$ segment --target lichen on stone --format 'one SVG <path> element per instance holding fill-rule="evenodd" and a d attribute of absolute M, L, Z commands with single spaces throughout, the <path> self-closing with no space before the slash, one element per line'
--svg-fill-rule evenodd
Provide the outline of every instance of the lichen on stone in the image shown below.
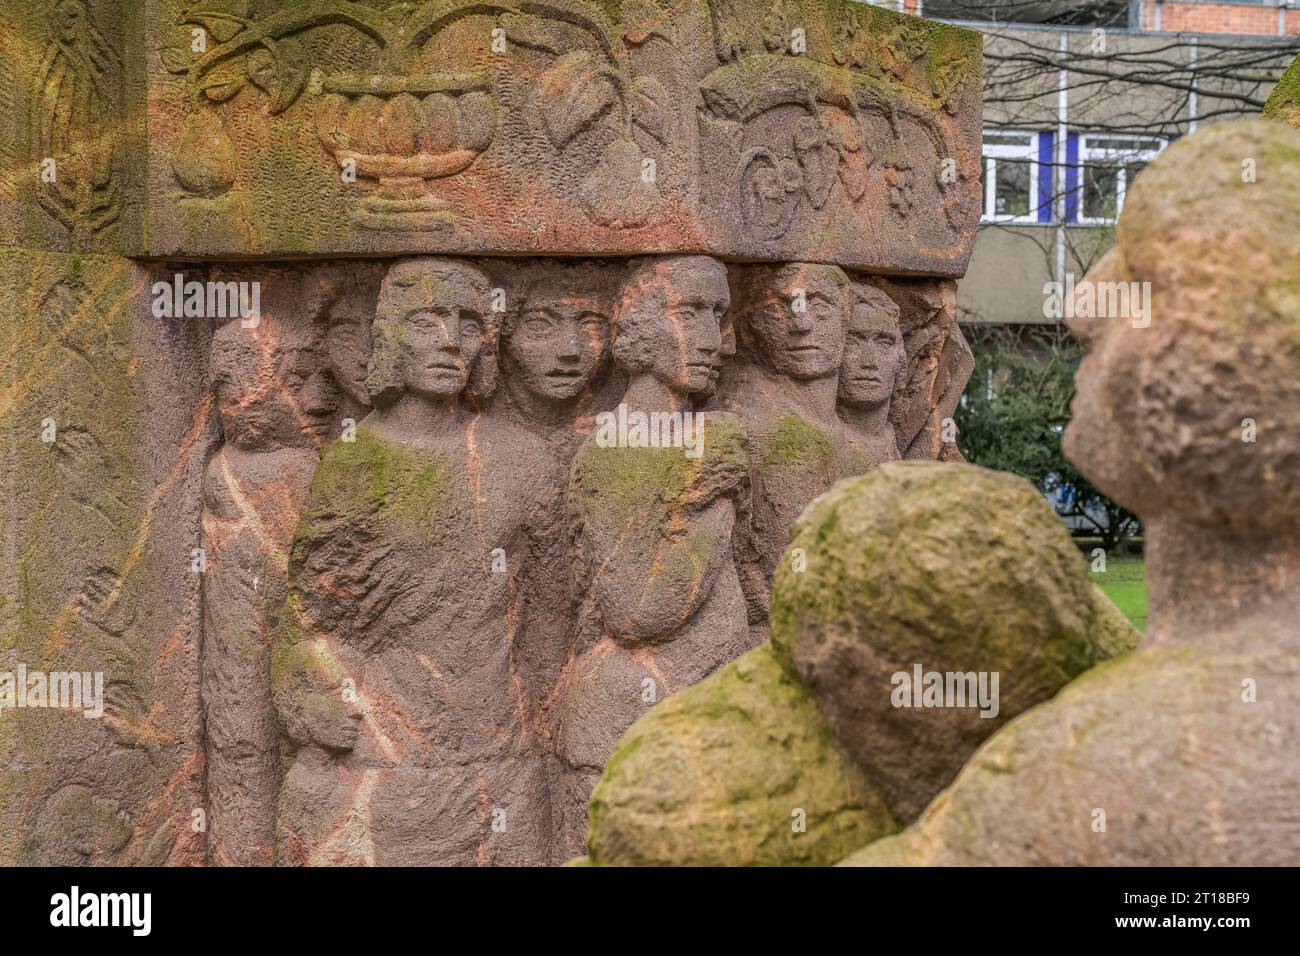
<path fill-rule="evenodd" d="M 859 767 L 839 748 L 806 689 L 781 668 L 766 643 L 656 707 L 629 730 L 608 763 L 592 799 L 588 865 L 825 865 L 838 859 L 846 849 L 895 831 L 899 826 Z"/>

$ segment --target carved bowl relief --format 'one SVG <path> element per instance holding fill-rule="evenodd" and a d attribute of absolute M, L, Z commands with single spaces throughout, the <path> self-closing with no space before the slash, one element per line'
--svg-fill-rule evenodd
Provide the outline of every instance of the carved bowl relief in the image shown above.
<path fill-rule="evenodd" d="M 377 182 L 377 192 L 363 199 L 355 217 L 358 225 L 373 229 L 398 228 L 425 232 L 454 222 L 451 204 L 427 192 L 431 181 L 462 174 L 491 143 L 497 131 L 497 106 L 486 75 L 445 75 L 408 76 L 333 76 L 320 79 L 324 93 L 317 109 L 317 124 L 323 146 L 344 169 L 349 165 L 357 177 Z"/>

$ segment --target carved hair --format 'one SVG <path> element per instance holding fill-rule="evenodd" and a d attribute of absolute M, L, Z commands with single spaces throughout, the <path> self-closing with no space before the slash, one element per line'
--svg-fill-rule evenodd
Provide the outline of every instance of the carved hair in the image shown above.
<path fill-rule="evenodd" d="M 491 282 L 484 272 L 468 261 L 442 257 L 410 257 L 394 263 L 384 278 L 372 330 L 373 351 L 368 370 L 367 385 L 375 407 L 388 407 L 399 398 L 404 388 L 400 362 L 404 318 L 394 313 L 397 291 L 423 279 L 430 281 L 438 291 L 456 295 L 482 322 L 482 346 L 471 370 L 464 393 L 472 399 L 485 400 L 494 393 L 497 379 L 497 354 L 500 330 L 499 318 L 491 308 Z"/>
<path fill-rule="evenodd" d="M 529 309 L 542 308 L 556 302 L 558 296 L 567 296 L 570 290 L 581 290 L 579 294 L 600 306 L 593 311 L 609 322 L 608 296 L 603 274 L 585 264 L 549 262 L 543 271 L 531 270 L 521 290 L 514 295 L 514 306 L 503 314 L 500 338 L 506 341 L 513 335 L 517 322 Z"/>
<path fill-rule="evenodd" d="M 612 352 L 618 365 L 632 375 L 651 367 L 654 347 L 644 319 L 664 310 L 667 305 L 667 292 L 672 286 L 672 277 L 675 270 L 696 269 L 721 272 L 725 281 L 726 265 L 708 256 L 673 256 L 669 257 L 648 257 L 632 260 L 614 311 Z"/>

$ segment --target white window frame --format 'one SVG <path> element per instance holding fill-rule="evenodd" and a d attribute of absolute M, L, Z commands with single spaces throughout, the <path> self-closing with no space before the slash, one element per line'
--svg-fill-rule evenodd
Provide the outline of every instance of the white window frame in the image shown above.
<path fill-rule="evenodd" d="M 984 177 L 984 191 L 981 221 L 985 223 L 1007 223 L 1040 224 L 1038 215 L 1039 205 L 1038 184 L 1039 168 L 1039 132 L 1009 129 L 985 129 L 984 136 L 994 135 L 999 136 L 1017 135 L 1028 136 L 1028 145 L 982 144 L 982 158 Z M 1029 164 L 1029 200 L 1028 211 L 1026 215 L 996 214 L 996 166 L 999 159 L 1020 161 Z"/>
<path fill-rule="evenodd" d="M 1109 226 L 1114 224 L 1122 212 L 1127 188 L 1127 164 L 1137 162 L 1150 163 L 1168 146 L 1168 140 L 1164 137 L 1127 134 L 1094 133 L 1078 135 L 1079 151 L 1076 214 L 1075 222 L 1082 225 Z M 1085 180 L 1087 168 L 1091 165 L 1116 166 L 1116 213 L 1114 218 L 1087 216 L 1085 212 L 1087 193 Z M 1147 143 L 1157 143 L 1155 147 L 1146 149 L 1130 148 L 1098 147 L 1089 144 L 1095 140 L 1115 140 L 1134 144 Z"/>

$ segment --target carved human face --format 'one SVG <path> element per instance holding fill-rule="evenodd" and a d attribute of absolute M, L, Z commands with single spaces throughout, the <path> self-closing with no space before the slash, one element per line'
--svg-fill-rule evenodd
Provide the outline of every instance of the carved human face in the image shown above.
<path fill-rule="evenodd" d="M 406 392 L 427 398 L 452 396 L 464 391 L 483 346 L 484 324 L 483 313 L 487 303 L 482 300 L 484 291 L 472 281 L 453 272 L 423 269 L 416 263 L 394 268 L 386 281 L 387 289 L 384 298 L 385 319 L 395 320 L 400 331 L 399 366 L 402 385 Z"/>
<path fill-rule="evenodd" d="M 264 315 L 257 328 L 245 329 L 238 320 L 226 323 L 214 334 L 211 366 L 217 401 L 226 440 L 246 450 L 261 451 L 284 447 L 309 447 L 323 445 L 334 427 L 340 392 L 329 370 L 323 346 L 323 329 L 311 322 Z"/>
<path fill-rule="evenodd" d="M 721 335 L 721 343 L 719 351 L 715 358 L 711 369 L 710 382 L 704 393 L 708 396 L 714 395 L 717 390 L 725 360 L 734 357 L 737 352 L 737 343 L 734 316 L 729 310 L 724 316 L 720 329 Z"/>
<path fill-rule="evenodd" d="M 1076 388 L 1070 420 L 1063 437 L 1063 450 L 1100 489 L 1126 503 L 1141 502 L 1145 467 L 1138 457 L 1129 410 L 1139 407 L 1137 384 L 1143 381 L 1139 362 L 1153 336 L 1134 329 L 1126 316 L 1103 318 L 1069 318 L 1068 326 L 1087 350 L 1074 379 Z M 1126 282 L 1131 279 L 1119 248 L 1115 248 L 1089 271 L 1084 282 Z"/>
<path fill-rule="evenodd" d="M 623 341 L 619 349 L 620 360 L 633 371 L 651 374 L 673 390 L 690 394 L 705 393 L 710 387 L 723 343 L 722 326 L 730 301 L 725 265 L 699 256 L 668 259 L 638 270 L 625 289 L 618 333 Z"/>
<path fill-rule="evenodd" d="M 847 405 L 875 407 L 888 403 L 906 361 L 902 338 L 895 313 L 881 303 L 867 299 L 856 302 L 850 314 L 839 381 L 839 396 Z"/>
<path fill-rule="evenodd" d="M 515 379 L 529 392 L 553 401 L 568 401 L 577 398 L 590 383 L 607 351 L 609 336 L 608 308 L 595 295 L 566 289 L 556 284 L 544 283 L 530 290 L 527 302 L 515 321 L 504 347 L 512 362 Z"/>
<path fill-rule="evenodd" d="M 326 348 L 333 377 L 343 392 L 355 405 L 364 406 L 370 402 L 366 385 L 367 367 L 371 348 L 369 324 L 365 322 L 335 322 L 329 326 L 326 337 Z"/>
<path fill-rule="evenodd" d="M 837 373 L 842 359 L 849 301 L 847 278 L 836 267 L 800 264 L 773 272 L 771 283 L 754 305 L 747 318 L 749 328 L 768 365 L 775 371 L 800 381 L 820 378 Z"/>

